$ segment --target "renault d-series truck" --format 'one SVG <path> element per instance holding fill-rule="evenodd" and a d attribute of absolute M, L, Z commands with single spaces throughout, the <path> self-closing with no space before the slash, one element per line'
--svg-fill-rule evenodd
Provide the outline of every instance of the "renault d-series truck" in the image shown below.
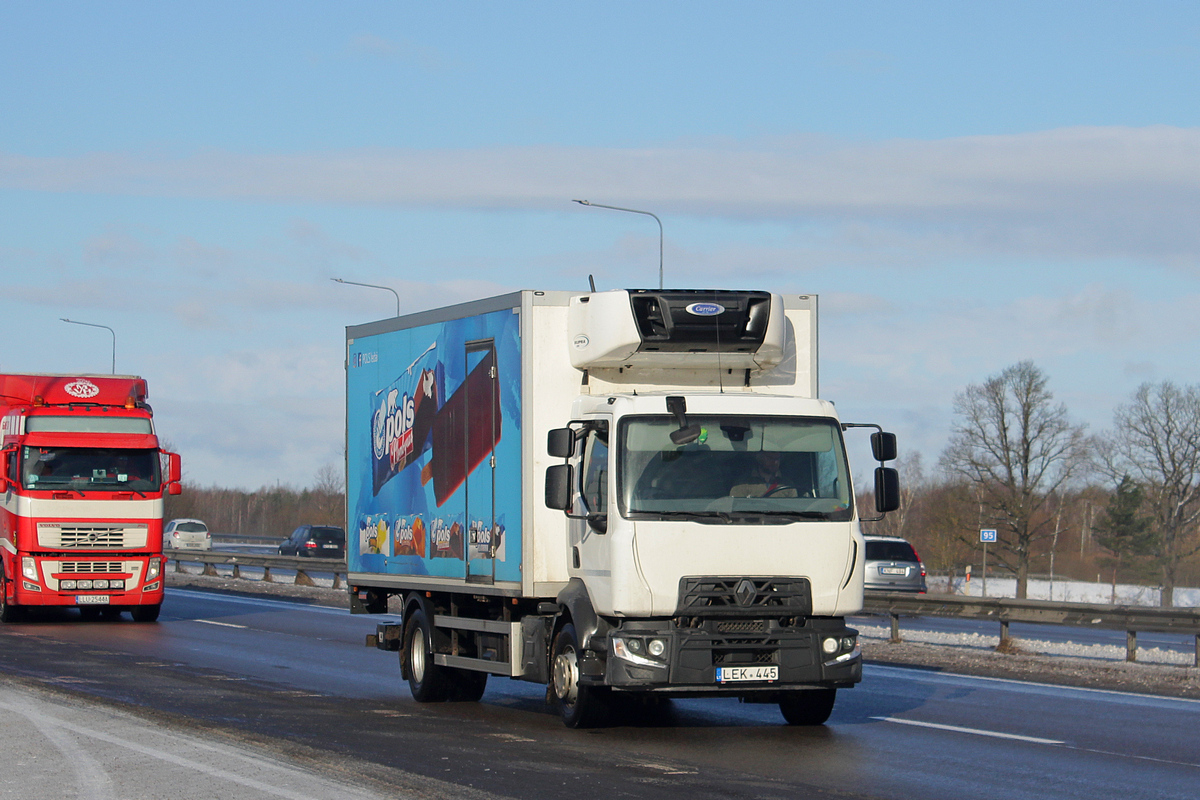
<path fill-rule="evenodd" d="M 347 328 L 348 574 L 352 612 L 401 614 L 400 620 L 381 623 L 366 644 L 399 652 L 400 672 L 417 701 L 479 700 L 490 674 L 547 684 L 547 695 L 569 727 L 599 726 L 630 701 L 679 696 L 733 696 L 747 702 L 777 703 L 791 724 L 823 724 L 839 690 L 862 679 L 857 634 L 844 619 L 862 608 L 864 541 L 842 432 L 853 427 L 873 428 L 875 512 L 893 510 L 898 503 L 894 437 L 875 426 L 840 423 L 833 404 L 817 397 L 817 297 L 752 291 L 622 290 L 585 293 L 526 291 Z"/>
<path fill-rule="evenodd" d="M 180 493 L 180 456 L 162 450 L 155 432 L 145 379 L 136 376 L 92 375 L 0 374 L 0 490 L 3 502 L 0 512 L 0 621 L 11 623 L 32 607 L 77 607 L 85 618 L 128 611 L 137 622 L 157 620 L 163 598 L 162 520 L 164 494 Z"/>

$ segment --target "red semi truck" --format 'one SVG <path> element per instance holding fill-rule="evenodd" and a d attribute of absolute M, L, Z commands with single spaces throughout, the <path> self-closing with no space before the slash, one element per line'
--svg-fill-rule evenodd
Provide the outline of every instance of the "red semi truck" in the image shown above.
<path fill-rule="evenodd" d="M 145 379 L 135 376 L 0 374 L 0 622 L 15 621 L 26 608 L 41 606 L 78 607 L 84 618 L 129 611 L 136 622 L 156 621 L 163 598 L 162 520 L 165 494 L 180 493 L 180 456 L 162 450 L 155 432 Z"/>

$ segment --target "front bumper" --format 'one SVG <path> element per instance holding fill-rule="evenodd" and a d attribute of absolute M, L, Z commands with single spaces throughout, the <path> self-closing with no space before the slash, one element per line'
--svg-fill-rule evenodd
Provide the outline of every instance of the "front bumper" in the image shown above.
<path fill-rule="evenodd" d="M 593 674 L 595 682 L 618 688 L 669 692 L 740 695 L 787 690 L 807 686 L 850 687 L 862 680 L 862 656 L 857 644 L 857 630 L 846 627 L 842 619 L 809 619 L 798 625 L 786 625 L 776 620 L 708 620 L 695 627 L 679 628 L 669 621 L 626 623 L 608 633 L 608 649 L 602 674 Z M 742 667 L 735 675 L 771 675 L 775 677 L 718 681 L 718 669 Z M 832 653 L 826 647 L 826 640 L 835 642 Z M 650 652 L 651 645 L 662 652 L 657 657 Z"/>

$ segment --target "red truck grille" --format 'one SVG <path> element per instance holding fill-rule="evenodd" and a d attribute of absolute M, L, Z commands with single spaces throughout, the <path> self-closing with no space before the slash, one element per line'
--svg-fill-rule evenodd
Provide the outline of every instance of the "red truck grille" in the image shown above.
<path fill-rule="evenodd" d="M 145 547 L 148 541 L 148 527 L 145 523 L 109 524 L 38 523 L 37 529 L 39 546 L 52 549 L 119 549 Z"/>

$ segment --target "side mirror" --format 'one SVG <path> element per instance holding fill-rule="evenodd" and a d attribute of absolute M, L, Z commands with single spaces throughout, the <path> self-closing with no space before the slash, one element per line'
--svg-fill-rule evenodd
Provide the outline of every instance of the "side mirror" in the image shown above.
<path fill-rule="evenodd" d="M 875 488 L 874 492 L 876 509 L 880 514 L 896 510 L 900 507 L 900 494 L 898 472 L 895 468 L 877 467 L 874 474 Z"/>
<path fill-rule="evenodd" d="M 546 472 L 545 487 L 545 505 L 550 508 L 570 513 L 572 506 L 573 467 L 569 464 L 562 464 L 549 467 Z"/>
<path fill-rule="evenodd" d="M 177 481 L 172 483 L 168 484 L 168 495 L 179 495 L 182 493 L 182 489 L 181 485 Z"/>
<path fill-rule="evenodd" d="M 181 479 L 181 459 L 178 453 L 168 453 L 169 464 L 168 469 L 168 483 L 178 483 Z"/>
<path fill-rule="evenodd" d="M 575 445 L 575 434 L 571 428 L 559 428 L 548 431 L 547 440 L 547 451 L 550 456 L 558 458 L 569 458 L 574 455 Z"/>
<path fill-rule="evenodd" d="M 893 460 L 897 459 L 897 443 L 895 434 L 886 432 L 879 431 L 871 434 L 870 438 L 873 456 L 876 461 L 881 462 Z"/>

